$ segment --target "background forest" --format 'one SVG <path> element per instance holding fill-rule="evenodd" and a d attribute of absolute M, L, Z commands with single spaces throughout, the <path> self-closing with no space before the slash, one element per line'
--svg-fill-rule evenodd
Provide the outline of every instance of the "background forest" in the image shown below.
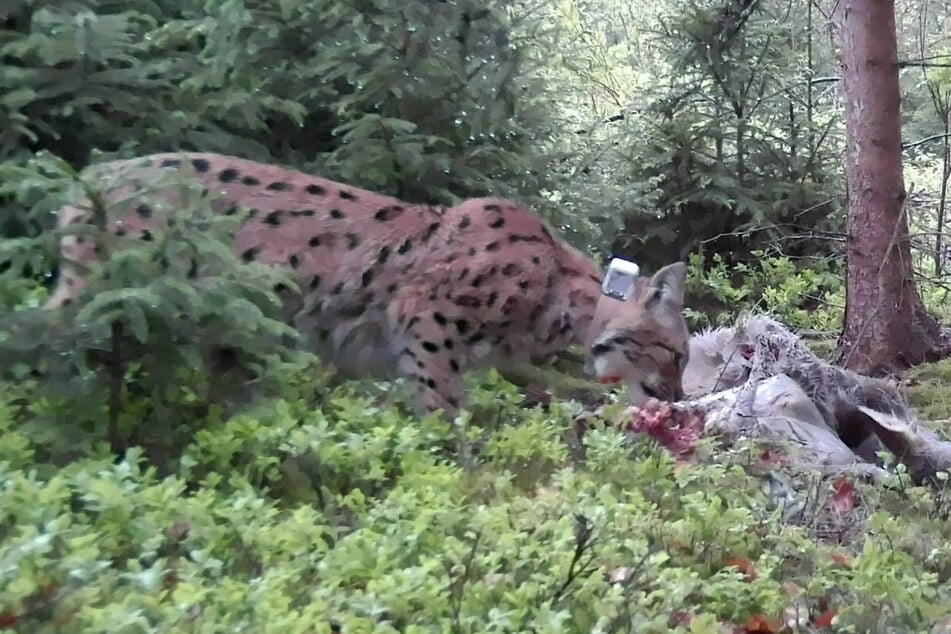
<path fill-rule="evenodd" d="M 448 204 L 486 193 L 520 199 L 549 219 L 571 242 L 603 259 L 624 254 L 650 271 L 677 258 L 689 259 L 688 315 L 692 328 L 730 323 L 743 310 L 763 311 L 814 335 L 839 333 L 844 306 L 845 127 L 836 0 L 358 0 L 83 0 L 0 0 L 0 306 L 6 329 L 0 339 L 0 628 L 21 632 L 521 631 L 776 632 L 792 621 L 802 631 L 926 631 L 951 615 L 949 491 L 912 487 L 906 479 L 863 493 L 860 511 L 850 489 L 805 479 L 815 504 L 792 519 L 761 490 L 754 450 L 705 448 L 702 464 L 681 465 L 647 438 L 631 442 L 615 429 L 589 430 L 583 467 L 562 438 L 580 404 L 553 399 L 547 410 L 520 408 L 521 392 L 495 372 L 473 378 L 476 411 L 456 429 L 407 415 L 396 391 L 375 382 L 341 382 L 315 360 L 281 345 L 287 334 L 267 308 L 274 275 L 229 257 L 224 230 L 183 224 L 179 246 L 159 244 L 109 262 L 113 287 L 79 310 L 77 331 L 66 332 L 35 314 L 56 277 L 54 216 L 78 170 L 97 160 L 179 149 L 218 152 L 279 164 L 415 201 Z M 951 6 L 936 0 L 896 0 L 906 187 L 919 289 L 928 308 L 948 319 L 947 185 L 951 172 Z M 221 381 L 190 346 L 225 333 L 259 374 L 261 391 L 237 413 L 214 397 Z M 174 264 L 157 276 L 152 255 L 176 247 L 209 259 L 216 292 L 198 293 Z M 117 355 L 112 321 L 120 314 L 132 325 L 136 354 Z M 931 419 L 951 417 L 947 396 L 929 402 Z"/>

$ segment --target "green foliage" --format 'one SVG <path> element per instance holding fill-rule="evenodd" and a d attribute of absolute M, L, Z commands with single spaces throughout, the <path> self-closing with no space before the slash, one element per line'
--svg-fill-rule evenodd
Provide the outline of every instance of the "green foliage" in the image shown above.
<path fill-rule="evenodd" d="M 133 448 L 118 463 L 99 448 L 61 468 L 37 458 L 46 444 L 19 403 L 35 401 L 37 393 L 25 384 L 3 387 L 13 398 L 0 407 L 0 506 L 3 510 L 0 585 L 0 614 L 19 631 L 42 632 L 177 630 L 329 631 L 332 623 L 347 631 L 471 631 L 536 629 L 546 631 L 703 631 L 719 622 L 744 623 L 754 615 L 778 615 L 790 601 L 789 588 L 798 587 L 810 597 L 832 596 L 841 627 L 918 629 L 947 614 L 947 605 L 945 523 L 923 519 L 937 494 L 903 486 L 869 496 L 870 504 L 880 507 L 867 533 L 842 546 L 812 538 L 805 529 L 779 522 L 756 481 L 735 465 L 741 454 L 706 450 L 710 465 L 680 465 L 648 440 L 626 441 L 619 431 L 590 429 L 586 435 L 587 468 L 572 468 L 560 437 L 572 411 L 558 403 L 546 414 L 496 402 L 492 377 L 475 391 L 479 407 L 497 409 L 500 425 L 482 430 L 471 469 L 460 468 L 452 451 L 452 431 L 432 420 L 414 421 L 390 407 L 376 406 L 347 386 L 322 386 L 320 397 L 294 395 L 308 368 L 285 366 L 283 396 L 257 402 L 253 411 L 225 419 L 208 419 L 186 447 L 179 469 L 163 477 Z M 689 629 L 672 625 L 685 614 L 693 618 Z M 890 512 L 901 496 L 914 500 Z M 833 553 L 850 561 L 845 567 L 831 559 Z"/>
<path fill-rule="evenodd" d="M 907 385 L 906 394 L 909 401 L 920 413 L 923 419 L 929 421 L 946 436 L 951 436 L 951 392 L 946 388 L 951 382 L 951 360 L 945 360 L 932 364 L 926 364 L 910 369 L 904 378 Z"/>
<path fill-rule="evenodd" d="M 76 202 L 81 191 L 90 202 L 95 222 L 43 233 L 39 239 L 20 238 L 0 244 L 11 265 L 0 276 L 0 286 L 11 301 L 0 340 L 2 370 L 7 376 L 23 378 L 32 372 L 45 373 L 44 388 L 52 399 L 98 399 L 110 409 L 109 437 L 114 448 L 122 445 L 121 437 L 138 436 L 142 428 L 160 436 L 163 429 L 172 441 L 181 424 L 166 418 L 169 403 L 189 399 L 200 409 L 211 399 L 223 368 L 215 367 L 214 350 L 228 350 L 242 368 L 260 372 L 270 358 L 287 353 L 285 343 L 295 341 L 297 333 L 285 324 L 275 287 L 295 288 L 289 273 L 275 267 L 244 263 L 235 255 L 230 234 L 241 219 L 212 212 L 212 198 L 185 180 L 156 181 L 155 188 L 169 188 L 177 194 L 177 204 L 170 208 L 168 201 L 147 191 L 116 204 L 122 209 L 147 204 L 157 226 L 145 241 L 138 235 L 121 236 L 105 229 L 106 221 L 116 210 L 103 206 L 105 192 L 122 183 L 120 174 L 79 175 L 62 161 L 40 155 L 10 190 L 25 202 L 39 200 L 31 211 L 34 216 L 48 213 L 49 196 L 36 194 L 71 189 Z M 53 238 L 71 234 L 97 246 L 102 258 L 86 267 L 87 282 L 74 303 L 57 310 L 37 309 L 34 304 L 40 295 L 17 275 L 48 247 Z M 144 411 L 130 411 L 120 406 L 130 390 L 143 392 L 152 398 Z M 66 425 L 76 413 L 64 408 L 57 423 Z M 82 412 L 93 418 L 98 408 Z"/>
<path fill-rule="evenodd" d="M 810 35 L 802 13 L 771 3 L 732 3 L 680 0 L 640 8 L 637 35 L 625 30 L 624 10 L 605 2 L 606 7 L 621 14 L 616 20 L 589 18 L 588 30 L 600 30 L 611 44 L 600 47 L 600 63 L 613 70 L 609 62 L 626 44 L 628 56 L 652 71 L 649 80 L 610 74 L 611 86 L 628 81 L 610 92 L 621 94 L 611 112 L 592 114 L 602 122 L 587 128 L 570 163 L 576 184 L 565 197 L 608 229 L 622 228 L 612 245 L 614 252 L 626 253 L 653 268 L 702 250 L 719 252 L 732 263 L 755 261 L 751 251 L 776 247 L 795 257 L 830 251 L 824 231 L 840 226 L 838 163 L 844 129 L 827 96 L 814 95 L 807 80 L 816 70 L 803 55 L 803 44 Z"/>
<path fill-rule="evenodd" d="M 745 312 L 769 314 L 792 327 L 823 331 L 836 331 L 841 328 L 844 305 L 844 281 L 838 265 L 825 261 L 818 261 L 808 266 L 798 265 L 790 257 L 753 250 L 754 262 L 729 265 L 723 256 L 715 252 L 708 263 L 699 256 L 691 256 L 687 287 L 688 307 L 685 313 L 693 327 L 711 326 L 716 327 L 732 324 L 739 315 Z"/>
<path fill-rule="evenodd" d="M 466 1 L 450 3 L 397 5 L 380 0 L 357 9 L 344 1 L 265 3 L 237 0 L 210 4 L 191 0 L 182 3 L 150 2 L 134 8 L 111 2 L 74 3 L 16 2 L 6 10 L 7 28 L 0 46 L 4 72 L 0 77 L 0 120 L 6 133 L 0 141 L 0 160 L 24 161 L 30 151 L 46 147 L 74 165 L 87 163 L 94 149 L 125 156 L 159 150 L 193 149 L 228 153 L 286 163 L 413 200 L 449 203 L 457 197 L 481 193 L 523 193 L 531 197 L 545 181 L 542 143 L 554 124 L 544 108 L 547 96 L 535 63 L 516 44 L 517 38 L 534 37 L 534 47 L 544 47 L 545 34 L 522 6 Z"/>

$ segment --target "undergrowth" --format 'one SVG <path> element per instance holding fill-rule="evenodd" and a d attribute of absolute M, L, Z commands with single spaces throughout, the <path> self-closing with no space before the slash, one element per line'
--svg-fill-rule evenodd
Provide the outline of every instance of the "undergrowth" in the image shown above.
<path fill-rule="evenodd" d="M 924 420 L 928 421 L 931 426 L 944 432 L 951 438 L 951 378 L 951 360 L 946 359 L 932 364 L 924 364 L 911 369 L 907 372 L 903 378 L 906 396 L 911 404 L 916 407 Z"/>
<path fill-rule="evenodd" d="M 476 417 L 448 426 L 434 418 L 412 419 L 370 382 L 333 384 L 332 377 L 304 360 L 282 364 L 276 392 L 230 418 L 213 411 L 188 423 L 194 430 L 171 469 L 159 472 L 136 446 L 116 460 L 102 438 L 103 418 L 80 435 L 56 436 L 43 421 L 69 422 L 64 403 L 36 398 L 36 383 L 4 384 L 0 421 L 0 562 L 0 625 L 16 632 L 279 632 L 381 631 L 718 632 L 727 622 L 747 631 L 776 631 L 797 605 L 804 623 L 825 624 L 834 631 L 917 631 L 949 612 L 951 560 L 947 492 L 912 487 L 900 476 L 882 490 L 856 486 L 854 506 L 843 507 L 828 483 L 812 481 L 817 512 L 834 518 L 833 527 L 818 538 L 812 521 L 787 522 L 764 490 L 763 472 L 751 467 L 749 450 L 704 445 L 701 459 L 683 465 L 645 437 L 631 440 L 618 430 L 592 428 L 584 435 L 585 461 L 578 464 L 565 442 L 578 406 L 555 399 L 547 410 L 520 408 L 518 391 L 493 372 L 472 381 Z M 468 466 L 459 461 L 460 443 L 472 457 Z"/>

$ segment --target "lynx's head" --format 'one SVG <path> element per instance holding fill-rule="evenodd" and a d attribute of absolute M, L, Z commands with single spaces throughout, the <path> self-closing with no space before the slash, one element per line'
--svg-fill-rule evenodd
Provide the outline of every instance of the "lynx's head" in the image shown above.
<path fill-rule="evenodd" d="M 659 270 L 649 279 L 639 277 L 633 294 L 626 302 L 603 295 L 599 300 L 589 334 L 586 353 L 585 370 L 604 382 L 621 382 L 626 385 L 632 404 L 638 404 L 651 397 L 662 400 L 675 401 L 684 398 L 682 376 L 688 357 L 689 332 L 682 314 L 686 269 L 685 263 L 674 263 Z"/>

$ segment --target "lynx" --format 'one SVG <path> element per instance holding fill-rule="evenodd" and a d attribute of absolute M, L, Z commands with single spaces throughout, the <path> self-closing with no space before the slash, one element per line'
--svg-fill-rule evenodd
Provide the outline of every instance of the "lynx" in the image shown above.
<path fill-rule="evenodd" d="M 87 171 L 95 183 L 96 173 L 118 176 L 122 186 L 109 193 L 111 231 L 150 240 L 159 228 L 161 215 L 145 204 L 118 204 L 145 184 L 170 171 L 195 179 L 218 198 L 216 212 L 234 214 L 240 207 L 250 212 L 235 234 L 235 248 L 242 259 L 291 268 L 302 293 L 287 301 L 289 322 L 304 335 L 310 350 L 348 376 L 405 376 L 415 387 L 415 405 L 420 413 L 439 410 L 452 418 L 464 404 L 462 374 L 469 369 L 503 366 L 538 355 L 547 355 L 577 343 L 586 347 L 586 368 L 604 382 L 624 382 L 634 404 L 650 397 L 674 401 L 683 397 L 681 377 L 688 355 L 688 332 L 682 313 L 686 265 L 676 262 L 637 282 L 636 294 L 624 302 L 601 295 L 602 272 L 591 260 L 555 237 L 537 216 L 515 203 L 499 198 L 471 198 L 454 207 L 408 204 L 397 199 L 276 166 L 223 155 L 203 153 L 165 153 L 95 165 Z M 91 241 L 68 234 L 61 239 L 62 266 L 59 282 L 46 307 L 54 308 L 75 299 L 85 283 L 75 264 L 93 261 L 96 251 Z M 89 201 L 75 201 L 59 210 L 58 226 L 92 221 Z"/>

